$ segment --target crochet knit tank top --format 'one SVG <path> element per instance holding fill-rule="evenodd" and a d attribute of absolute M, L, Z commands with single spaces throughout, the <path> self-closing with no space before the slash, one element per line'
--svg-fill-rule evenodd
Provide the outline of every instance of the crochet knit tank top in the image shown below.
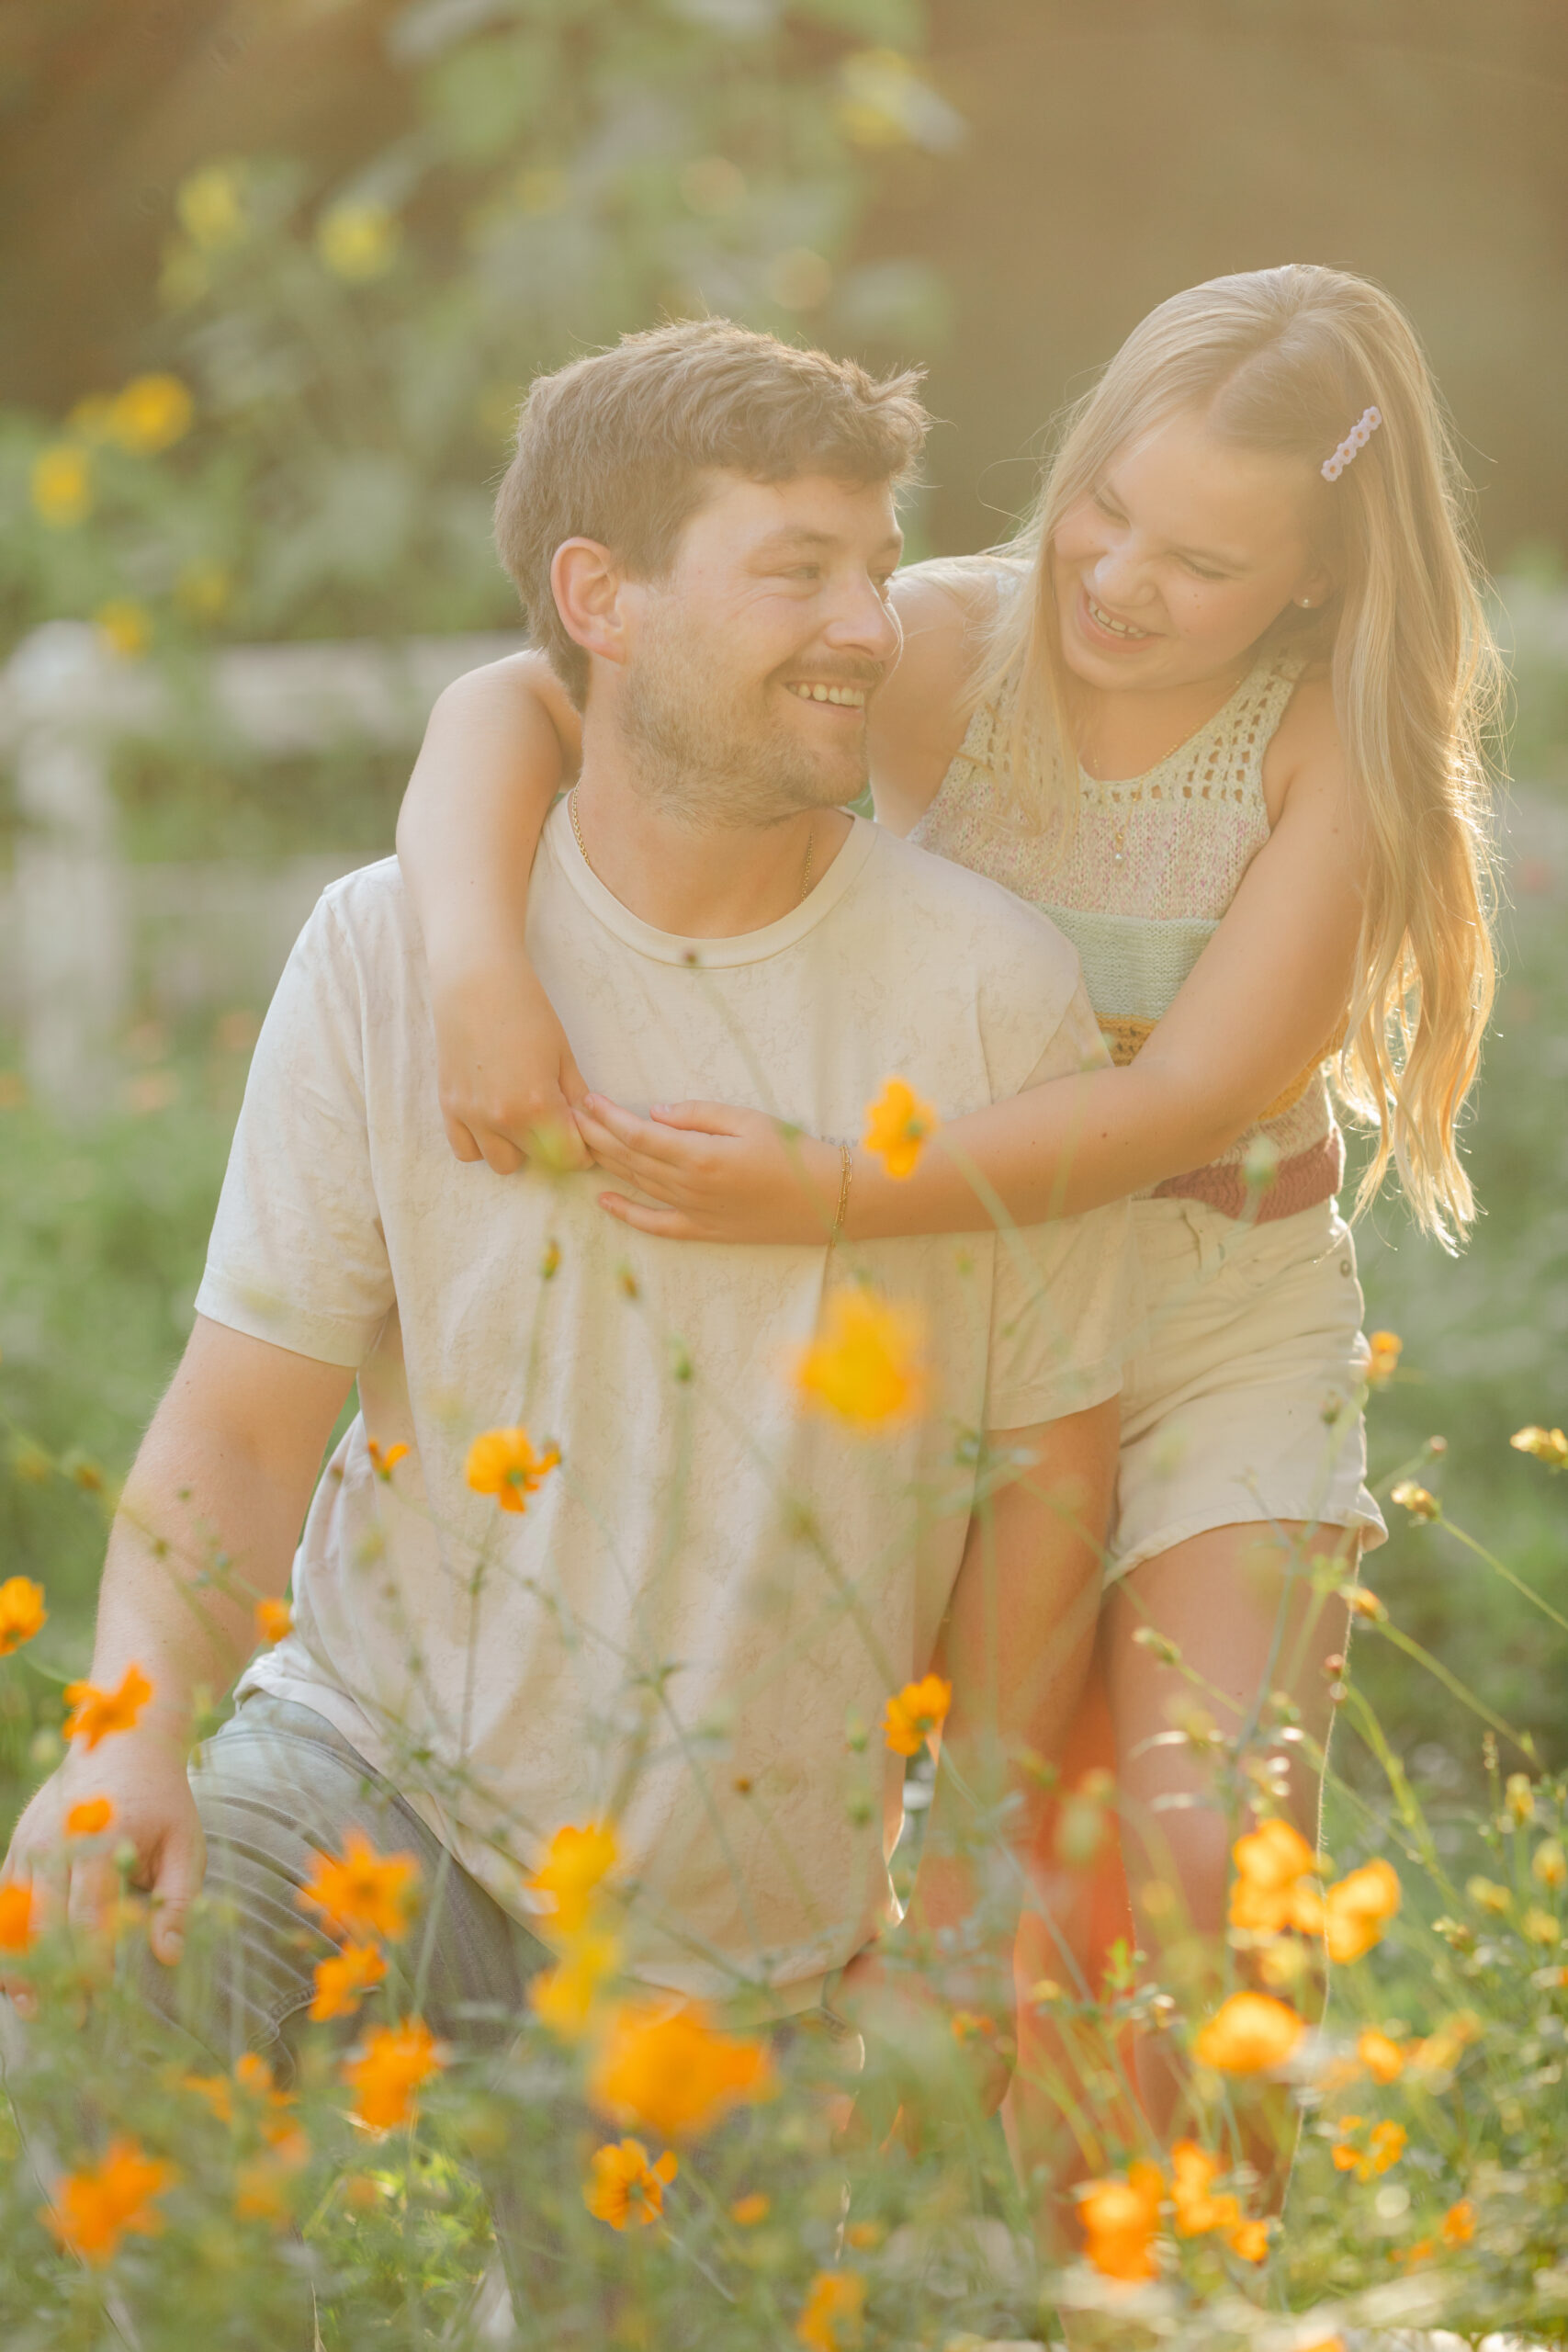
<path fill-rule="evenodd" d="M 1076 836 L 1065 857 L 1054 858 L 1049 836 L 1019 828 L 1003 785 L 1010 712 L 1005 700 L 980 705 L 936 796 L 910 837 L 922 846 L 987 876 L 1041 909 L 1078 951 L 1086 988 L 1114 1062 L 1130 1063 L 1168 1007 L 1230 903 L 1245 871 L 1270 831 L 1262 786 L 1263 759 L 1303 667 L 1300 657 L 1278 652 L 1263 656 L 1214 718 L 1143 775 L 1115 782 L 1083 777 Z M 1215 1162 L 1157 1184 L 1154 1196 L 1201 1199 L 1232 1218 L 1278 1219 L 1335 1196 L 1343 1178 L 1344 1153 L 1322 1066 L 1314 1061 Z"/>

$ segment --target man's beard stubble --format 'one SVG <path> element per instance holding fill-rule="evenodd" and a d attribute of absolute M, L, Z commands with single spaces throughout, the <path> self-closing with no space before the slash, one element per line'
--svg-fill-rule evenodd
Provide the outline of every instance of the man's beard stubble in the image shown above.
<path fill-rule="evenodd" d="M 646 632 L 637 660 L 623 678 L 617 716 L 641 786 L 666 813 L 689 823 L 758 829 L 814 809 L 841 806 L 858 797 L 869 779 L 862 732 L 860 758 L 852 763 L 815 754 L 788 737 L 769 717 L 765 685 L 732 686 L 714 665 L 705 667 L 699 652 L 676 625 L 665 619 Z M 875 683 L 857 675 L 854 684 Z"/>

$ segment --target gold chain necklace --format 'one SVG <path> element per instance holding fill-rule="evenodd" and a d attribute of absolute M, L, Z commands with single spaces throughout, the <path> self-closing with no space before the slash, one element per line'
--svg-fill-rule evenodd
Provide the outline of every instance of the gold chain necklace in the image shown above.
<path fill-rule="evenodd" d="M 577 845 L 588 870 L 603 883 L 603 877 L 599 876 L 586 849 L 578 809 L 578 787 L 574 785 L 569 796 L 569 812 Z M 798 895 L 795 903 L 796 908 L 803 903 L 811 887 L 815 842 L 815 825 L 809 832 Z"/>

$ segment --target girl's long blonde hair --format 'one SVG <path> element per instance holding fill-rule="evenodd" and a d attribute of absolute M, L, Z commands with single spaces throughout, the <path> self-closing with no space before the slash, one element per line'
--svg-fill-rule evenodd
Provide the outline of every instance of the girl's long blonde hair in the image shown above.
<path fill-rule="evenodd" d="M 1347 1106 L 1379 1135 L 1357 1199 L 1358 1214 L 1375 1195 L 1393 1159 L 1416 1219 L 1446 1241 L 1475 1214 L 1472 1188 L 1456 1147 L 1456 1124 L 1474 1079 L 1495 989 L 1486 748 L 1498 705 L 1500 671 L 1466 531 L 1465 486 L 1436 387 L 1413 328 L 1393 299 L 1365 279 L 1325 267 L 1293 265 L 1214 279 L 1166 300 L 1134 330 L 1090 391 L 1066 413 L 1034 511 L 1007 552 L 1032 562 L 1033 592 L 998 599 L 977 683 L 979 698 L 1011 702 L 1011 789 L 1021 820 L 1068 841 L 1078 801 L 1078 774 L 1049 551 L 1062 517 L 1100 481 L 1119 451 L 1176 412 L 1197 409 L 1215 435 L 1242 447 L 1310 461 L 1314 544 L 1336 585 L 1325 606 L 1310 615 L 1288 605 L 1269 637 L 1328 667 L 1345 758 L 1366 814 L 1369 851 L 1354 992 L 1335 1079 Z M 1375 404 L 1382 425 L 1334 483 L 1317 471 L 1365 410 Z"/>

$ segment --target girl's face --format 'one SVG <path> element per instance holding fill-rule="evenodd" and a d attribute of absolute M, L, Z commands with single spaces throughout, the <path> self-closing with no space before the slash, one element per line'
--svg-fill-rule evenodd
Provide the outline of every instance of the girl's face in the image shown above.
<path fill-rule="evenodd" d="M 1181 411 L 1117 453 L 1099 483 L 1064 515 L 1051 547 L 1065 663 L 1085 684 L 1102 690 L 1161 690 L 1195 683 L 1235 665 L 1288 604 L 1306 598 L 1315 605 L 1327 596 L 1332 582 L 1310 546 L 1306 521 L 1314 481 L 1306 461 L 1239 449 L 1212 435 L 1197 413 Z"/>

